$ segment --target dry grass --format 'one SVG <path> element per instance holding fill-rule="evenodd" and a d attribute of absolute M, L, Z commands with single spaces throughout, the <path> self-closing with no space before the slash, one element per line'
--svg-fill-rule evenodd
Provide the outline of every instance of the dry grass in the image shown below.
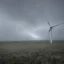
<path fill-rule="evenodd" d="M 14 42 L 10 43 L 1 43 L 0 46 L 0 64 L 45 64 L 53 62 L 52 61 L 52 56 L 55 56 L 56 58 L 57 64 L 61 64 L 61 60 L 63 63 L 64 59 L 64 43 L 60 44 L 62 43 L 57 44 L 59 43 L 52 44 L 46 43 L 39 43 L 41 42 L 37 43 L 20 43 L 22 42 L 18 43 L 19 42 L 15 43 Z"/>

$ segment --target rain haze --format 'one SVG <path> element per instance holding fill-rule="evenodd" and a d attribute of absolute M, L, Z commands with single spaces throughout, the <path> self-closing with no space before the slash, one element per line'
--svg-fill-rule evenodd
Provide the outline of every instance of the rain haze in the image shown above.
<path fill-rule="evenodd" d="M 49 26 L 47 22 L 47 20 L 49 21 L 51 25 L 55 25 L 61 23 L 63 23 L 64 21 L 64 0 L 0 0 L 0 41 L 15 41 L 19 40 L 17 41 L 28 40 L 48 40 L 49 38 L 48 34 Z M 54 39 L 60 40 L 64 40 L 64 25 L 61 25 L 59 26 L 54 29 L 53 30 L 53 39 L 56 40 Z"/>

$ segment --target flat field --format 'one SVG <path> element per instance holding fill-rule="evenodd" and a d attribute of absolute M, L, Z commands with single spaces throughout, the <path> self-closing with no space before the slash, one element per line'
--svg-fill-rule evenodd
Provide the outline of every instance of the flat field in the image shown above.
<path fill-rule="evenodd" d="M 41 59 L 42 62 L 40 63 L 37 62 L 41 60 L 37 60 L 38 57 L 40 58 L 40 55 L 43 58 L 43 56 L 42 55 L 46 56 L 44 57 L 44 59 L 48 59 L 50 57 L 51 59 L 54 55 L 57 60 L 57 64 L 61 64 L 61 62 L 63 62 L 64 61 L 64 41 L 62 40 L 53 41 L 52 45 L 51 43 L 49 43 L 49 41 L 7 41 L 7 42 L 0 42 L 0 55 L 5 57 L 6 59 L 8 57 L 10 58 L 10 56 L 12 55 L 14 57 L 15 56 L 16 57 L 24 56 L 26 58 L 27 55 L 29 57 L 30 61 L 29 60 L 25 61 L 27 59 L 23 60 L 21 59 L 22 61 L 20 62 L 20 61 L 18 61 L 18 59 L 16 59 L 17 60 L 17 62 L 14 61 L 11 61 L 11 62 L 7 62 L 8 59 L 6 60 L 7 63 L 9 63 L 9 64 L 14 64 L 14 63 L 21 64 L 22 63 L 23 64 L 24 63 L 24 64 L 31 64 L 32 63 L 32 64 L 37 64 L 37 63 L 39 64 L 46 64 L 42 61 L 43 59 Z M 35 58 L 33 58 L 34 53 L 36 55 Z M 37 52 L 39 55 L 37 55 Z M 3 59 L 3 62 L 4 62 L 4 59 Z M 46 62 L 49 62 L 46 60 Z M 10 56 L 8 56 L 9 54 Z M 43 52 L 44 52 L 44 55 Z M 6 56 L 7 55 L 7 57 Z M 59 61 L 59 60 L 61 60 Z M 45 52 L 44 51 L 45 51 Z M 10 55 L 11 54 L 11 55 Z M 2 57 L 1 57 L 2 58 Z M 11 63 L 12 62 L 12 63 Z M 33 63 L 32 62 L 33 62 Z M 0 64 L 1 64 L 1 63 Z"/>
<path fill-rule="evenodd" d="M 6 42 L 0 42 L 0 49 L 9 50 L 7 51 L 13 52 L 21 50 L 25 49 L 23 50 L 30 50 L 28 51 L 35 50 L 36 51 L 38 49 L 44 49 L 52 51 L 55 50 L 55 51 L 58 50 L 64 49 L 64 41 L 53 41 L 52 45 L 51 43 L 48 42 L 50 41 L 9 41 L 11 42 L 8 41 Z"/>

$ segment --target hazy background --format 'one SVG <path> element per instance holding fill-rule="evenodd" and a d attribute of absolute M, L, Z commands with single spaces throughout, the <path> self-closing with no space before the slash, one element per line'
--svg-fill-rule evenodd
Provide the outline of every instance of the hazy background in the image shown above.
<path fill-rule="evenodd" d="M 64 0 L 0 0 L 0 41 L 6 41 L 17 40 L 21 40 L 19 41 L 24 40 L 45 40 L 49 39 L 48 34 L 49 27 L 47 23 L 47 20 L 49 20 L 51 24 L 51 25 L 60 24 L 58 23 L 63 23 L 64 21 Z M 61 25 L 59 26 L 54 29 L 53 30 L 53 39 L 57 39 L 57 40 L 59 39 L 64 40 L 64 25 Z"/>

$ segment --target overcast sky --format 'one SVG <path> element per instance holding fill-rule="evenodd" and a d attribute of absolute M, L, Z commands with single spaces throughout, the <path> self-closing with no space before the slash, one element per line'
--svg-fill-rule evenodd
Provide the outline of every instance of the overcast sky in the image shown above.
<path fill-rule="evenodd" d="M 49 21 L 51 25 L 55 25 L 61 23 L 63 23 L 64 21 L 64 0 L 0 0 L 0 41 L 5 41 L 20 40 L 45 40 L 49 39 L 48 33 L 49 27 L 48 23 L 47 25 L 47 20 Z M 63 39 L 64 41 L 64 25 L 61 25 L 53 29 L 53 39 Z"/>

